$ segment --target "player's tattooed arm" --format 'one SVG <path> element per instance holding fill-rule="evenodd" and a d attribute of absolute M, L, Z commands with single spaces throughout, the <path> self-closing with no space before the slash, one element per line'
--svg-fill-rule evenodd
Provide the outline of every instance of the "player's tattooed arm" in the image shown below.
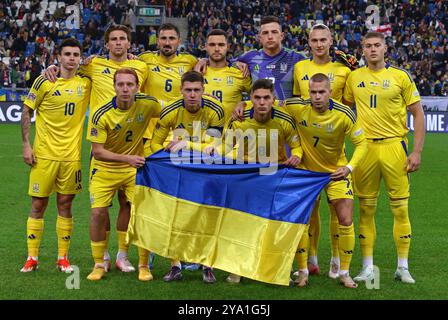
<path fill-rule="evenodd" d="M 36 161 L 31 145 L 29 137 L 30 128 L 32 113 L 33 115 L 33 110 L 25 105 L 24 104 L 21 119 L 22 140 L 23 150 L 23 156 L 24 162 L 28 165 L 33 166 L 36 162 Z"/>

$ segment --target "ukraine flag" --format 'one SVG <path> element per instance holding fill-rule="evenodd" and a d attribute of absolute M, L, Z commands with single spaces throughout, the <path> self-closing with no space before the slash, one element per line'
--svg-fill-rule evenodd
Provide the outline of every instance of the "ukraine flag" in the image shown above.
<path fill-rule="evenodd" d="M 169 152 L 159 151 L 148 158 L 144 167 L 137 172 L 134 201 L 132 205 L 128 234 L 130 243 L 144 248 L 164 257 L 189 262 L 198 263 L 220 269 L 252 279 L 274 284 L 289 285 L 290 272 L 298 243 L 310 216 L 315 201 L 321 191 L 330 180 L 328 173 L 320 173 L 288 168 L 280 166 L 276 172 L 270 175 L 260 175 L 260 169 L 268 166 L 259 164 L 205 164 L 200 154 L 189 154 L 182 163 L 171 160 Z"/>

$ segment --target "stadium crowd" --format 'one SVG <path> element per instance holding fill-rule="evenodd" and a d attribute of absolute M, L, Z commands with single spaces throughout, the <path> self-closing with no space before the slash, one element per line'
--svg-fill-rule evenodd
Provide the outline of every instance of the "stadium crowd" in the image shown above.
<path fill-rule="evenodd" d="M 83 55 L 103 54 L 103 32 L 112 24 L 124 24 L 131 27 L 133 38 L 131 51 L 136 54 L 155 46 L 155 29 L 151 28 L 149 32 L 136 25 L 135 5 L 139 2 L 135 0 L 104 1 L 100 0 L 68 0 L 63 2 L 31 0 L 23 1 L 4 0 L 0 4 L 0 88 L 29 88 L 42 69 L 56 61 L 55 46 L 65 38 L 74 36 L 83 43 Z M 360 47 L 361 35 L 367 31 L 365 24 L 366 16 L 365 11 L 370 2 L 364 1 L 338 1 L 248 0 L 210 0 L 204 1 L 182 0 L 165 0 L 168 17 L 185 17 L 188 21 L 188 36 L 182 49 L 200 57 L 205 56 L 205 36 L 212 28 L 220 28 L 227 31 L 231 45 L 229 55 L 235 56 L 252 49 L 259 49 L 256 39 L 257 27 L 262 15 L 274 15 L 280 18 L 285 34 L 284 46 L 308 53 L 307 34 L 310 26 L 308 22 L 314 20 L 322 21 L 332 29 L 338 49 L 354 54 L 363 65 Z M 408 1 L 386 0 L 381 8 L 381 25 L 386 26 L 388 49 L 387 59 L 393 64 L 406 69 L 412 73 L 422 96 L 448 96 L 448 4 L 440 0 L 430 1 L 412 0 Z M 80 29 L 69 29 L 66 24 L 68 16 L 65 12 L 68 5 L 77 5 L 80 9 Z"/>

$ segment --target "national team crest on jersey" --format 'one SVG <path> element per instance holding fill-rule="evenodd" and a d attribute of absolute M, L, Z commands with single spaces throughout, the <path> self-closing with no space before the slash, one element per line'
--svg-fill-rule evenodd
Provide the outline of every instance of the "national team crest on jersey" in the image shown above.
<path fill-rule="evenodd" d="M 136 122 L 143 122 L 144 118 L 142 113 L 141 113 L 139 114 L 138 114 L 136 118 Z"/>
<path fill-rule="evenodd" d="M 33 183 L 32 188 L 32 189 L 34 193 L 38 193 L 40 188 L 39 183 Z"/>
<path fill-rule="evenodd" d="M 281 63 L 280 65 L 280 69 L 281 73 L 286 73 L 288 68 L 288 67 L 287 63 Z"/>
<path fill-rule="evenodd" d="M 179 70 L 179 74 L 182 75 L 185 73 L 185 68 L 183 67 L 179 67 L 178 70 Z"/>
<path fill-rule="evenodd" d="M 335 76 L 334 78 L 334 74 L 332 73 L 328 73 L 327 75 L 331 83 L 332 81 L 333 83 Z"/>
<path fill-rule="evenodd" d="M 326 132 L 330 133 L 334 132 L 334 125 L 331 123 L 330 123 L 326 125 Z"/>
<path fill-rule="evenodd" d="M 83 94 L 83 90 L 82 86 L 78 86 L 77 89 L 77 94 L 78 96 L 82 96 Z"/>
<path fill-rule="evenodd" d="M 383 80 L 383 89 L 388 89 L 390 86 L 390 80 Z"/>
<path fill-rule="evenodd" d="M 233 85 L 234 83 L 234 77 L 229 76 L 225 77 L 227 78 L 227 85 Z"/>

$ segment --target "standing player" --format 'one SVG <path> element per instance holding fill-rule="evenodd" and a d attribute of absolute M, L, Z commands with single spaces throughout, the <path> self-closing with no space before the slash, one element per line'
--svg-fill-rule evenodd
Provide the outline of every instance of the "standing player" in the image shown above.
<path fill-rule="evenodd" d="M 179 53 L 178 48 L 181 42 L 179 27 L 169 23 L 161 25 L 157 32 L 157 45 L 159 50 L 155 52 L 148 51 L 139 55 L 139 59 L 145 62 L 148 67 L 148 80 L 142 88 L 142 92 L 157 98 L 163 107 L 170 101 L 180 96 L 181 78 L 184 73 L 192 70 L 197 62 L 197 58 L 188 53 Z M 145 156 L 151 154 L 150 143 L 157 119 L 151 121 L 144 136 L 145 140 L 149 140 L 145 144 Z"/>
<path fill-rule="evenodd" d="M 282 47 L 282 43 L 284 36 L 278 17 L 272 16 L 266 16 L 261 19 L 260 31 L 258 35 L 258 39 L 262 47 L 260 50 L 252 50 L 235 58 L 235 61 L 246 64 L 249 70 L 253 82 L 263 78 L 271 80 L 274 85 L 276 98 L 280 100 L 284 100 L 293 96 L 293 69 L 295 64 L 305 58 L 302 54 L 296 51 Z M 194 68 L 198 71 L 204 69 L 207 61 L 203 60 Z M 239 114 L 240 118 L 242 118 L 242 114 Z"/>
<path fill-rule="evenodd" d="M 344 95 L 344 100 L 351 104 L 355 103 L 361 126 L 365 130 L 368 143 L 368 155 L 359 165 L 353 173 L 355 188 L 355 194 L 359 197 L 360 207 L 360 220 L 359 235 L 363 259 L 363 268 L 360 274 L 353 279 L 360 281 L 370 280 L 374 278 L 373 264 L 373 251 L 376 234 L 374 218 L 376 211 L 380 180 L 384 179 L 394 220 L 393 234 L 397 252 L 398 260 L 395 278 L 405 283 L 416 283 L 408 270 L 408 259 L 411 237 L 411 228 L 408 211 L 409 185 L 409 173 L 418 170 L 420 166 L 425 134 L 424 123 L 424 114 L 416 85 L 407 71 L 395 67 L 385 62 L 384 56 L 387 51 L 384 34 L 375 32 L 368 32 L 363 39 L 363 52 L 368 65 L 351 73 L 348 78 Z M 408 155 L 408 149 L 406 119 L 407 111 L 411 112 L 414 118 L 414 143 L 413 152 Z"/>
<path fill-rule="evenodd" d="M 226 32 L 220 29 L 214 29 L 207 35 L 206 48 L 209 59 L 209 65 L 204 75 L 205 83 L 205 92 L 214 96 L 219 99 L 223 106 L 225 115 L 225 124 L 230 117 L 234 108 L 242 99 L 242 92 L 250 92 L 251 81 L 250 77 L 244 77 L 241 71 L 237 68 L 233 66 L 226 60 L 228 45 Z"/>
<path fill-rule="evenodd" d="M 197 58 L 188 53 L 181 53 L 177 51 L 181 43 L 180 32 L 177 26 L 170 23 L 165 23 L 160 26 L 157 31 L 157 45 L 159 50 L 154 52 L 148 51 L 139 55 L 139 59 L 146 63 L 148 68 L 148 79 L 146 83 L 142 88 L 143 92 L 158 99 L 163 108 L 168 102 L 180 96 L 181 78 L 184 73 L 192 70 L 197 62 Z M 144 135 L 144 155 L 148 157 L 151 153 L 151 141 L 154 129 L 158 119 L 152 119 Z M 154 256 L 151 252 L 151 266 L 153 262 Z"/>
<path fill-rule="evenodd" d="M 92 89 L 89 107 L 89 112 L 88 133 L 90 132 L 92 116 L 98 108 L 106 103 L 115 96 L 114 81 L 114 73 L 121 68 L 130 68 L 136 71 L 141 85 L 145 84 L 148 76 L 148 68 L 145 63 L 139 60 L 129 60 L 127 56 L 127 52 L 131 45 L 131 33 L 128 27 L 121 25 L 113 25 L 106 30 L 104 37 L 105 45 L 108 50 L 108 55 L 104 57 L 95 57 L 87 64 L 82 65 L 80 69 L 80 74 L 87 76 L 92 80 Z M 119 252 L 118 251 L 116 265 L 120 271 L 126 272 L 135 271 L 135 268 L 132 266 L 127 258 L 127 250 Z M 126 232 L 117 228 L 118 248 L 127 248 L 126 241 Z M 110 221 L 107 219 L 107 236 L 105 256 L 106 263 L 109 269 L 111 264 L 108 249 L 108 241 L 110 233 Z M 126 210 L 119 210 L 117 221 L 120 225 L 129 220 Z M 59 70 L 57 67 L 49 67 L 45 75 L 52 81 Z M 121 208 L 126 208 L 126 197 L 119 189 L 118 198 Z M 91 164 L 91 171 L 94 165 L 94 158 Z"/>
<path fill-rule="evenodd" d="M 133 69 L 127 68 L 117 69 L 114 75 L 114 85 L 117 95 L 95 112 L 92 116 L 92 126 L 88 138 L 92 143 L 92 152 L 95 159 L 90 180 L 90 197 L 92 212 L 90 230 L 92 253 L 95 263 L 94 269 L 88 276 L 88 280 L 101 280 L 108 266 L 104 263 L 104 253 L 107 244 L 106 239 L 108 208 L 111 204 L 115 191 L 122 190 L 126 197 L 126 203 L 124 207 L 120 202 L 120 211 L 125 212 L 124 216 L 130 217 L 130 203 L 133 199 L 136 170 L 144 164 L 145 160 L 143 156 L 143 135 L 151 118 L 159 116 L 161 107 L 156 98 L 137 93 L 139 89 L 139 82 L 137 73 Z M 149 281 L 153 278 L 146 263 L 139 263 L 139 279 L 143 281 Z M 129 220 L 122 219 L 117 222 L 117 229 L 126 235 Z M 127 251 L 127 244 L 123 242 L 119 255 Z M 120 255 L 117 259 L 124 259 Z"/>
<path fill-rule="evenodd" d="M 308 43 L 312 53 L 311 58 L 299 61 L 294 67 L 294 96 L 299 96 L 305 100 L 309 99 L 309 83 L 310 79 L 314 74 L 321 73 L 325 74 L 329 78 L 331 87 L 331 98 L 340 102 L 342 101 L 343 92 L 346 80 L 351 71 L 349 67 L 355 67 L 344 60 L 345 63 L 339 61 L 341 55 L 336 55 L 335 58 L 331 57 L 330 50 L 333 44 L 332 36 L 328 27 L 323 24 L 315 24 L 310 31 L 308 39 Z M 309 233 L 304 233 L 304 238 L 309 236 L 310 245 L 308 259 L 308 268 L 310 274 L 318 274 L 320 270 L 318 263 L 317 255 L 320 231 L 320 219 L 319 208 L 320 200 L 317 200 L 311 216 L 309 229 Z M 331 259 L 330 264 L 329 277 L 336 278 L 338 275 L 340 263 L 338 245 L 338 222 L 336 212 L 333 206 L 329 204 L 331 214 L 330 219 Z M 298 254 L 298 260 L 300 261 L 302 255 Z"/>
<path fill-rule="evenodd" d="M 203 75 L 195 71 L 189 71 L 182 76 L 181 83 L 181 88 L 182 96 L 169 103 L 163 110 L 157 123 L 151 143 L 151 151 L 155 152 L 163 148 L 163 145 L 171 131 L 173 131 L 173 140 L 164 148 L 169 151 L 176 152 L 187 147 L 199 151 L 213 145 L 214 140 L 220 139 L 224 123 L 224 111 L 220 102 L 214 98 L 204 95 L 204 80 Z M 180 261 L 174 259 L 171 263 L 171 270 L 162 278 L 167 282 L 178 280 L 182 279 L 181 266 Z M 203 281 L 207 283 L 214 283 L 216 280 L 212 268 L 204 266 L 203 273 Z M 195 130 L 198 126 L 199 130 Z"/>
<path fill-rule="evenodd" d="M 56 225 L 58 244 L 58 256 L 57 265 L 60 271 L 69 272 L 73 270 L 67 257 L 70 244 L 73 225 L 71 205 L 76 193 L 81 192 L 81 148 L 83 125 L 90 94 L 90 80 L 76 74 L 80 62 L 82 47 L 78 41 L 72 38 L 63 40 L 59 48 L 60 76 L 53 84 L 40 75 L 35 81 L 24 103 L 22 117 L 23 161 L 31 167 L 29 186 L 29 194 L 32 198 L 32 208 L 27 223 L 27 231 L 28 259 L 20 272 L 30 272 L 38 268 L 38 253 L 44 227 L 43 217 L 47 206 L 49 197 L 53 191 L 57 192 L 57 203 L 58 215 Z M 36 135 L 33 148 L 31 147 L 29 138 L 30 120 L 34 111 L 36 111 Z"/>
<path fill-rule="evenodd" d="M 355 243 L 355 237 L 353 223 L 353 196 L 350 173 L 366 155 L 366 142 L 363 132 L 356 120 L 356 116 L 350 108 L 330 98 L 331 92 L 329 77 L 321 73 L 317 73 L 310 78 L 309 87 L 310 102 L 297 98 L 287 100 L 285 108 L 294 118 L 297 124 L 303 150 L 303 156 L 299 167 L 303 169 L 320 172 L 331 172 L 330 176 L 333 181 L 325 188 L 328 200 L 335 209 L 337 215 L 338 225 L 339 243 L 338 247 L 341 265 L 338 274 L 341 283 L 347 288 L 357 288 L 356 284 L 349 275 L 349 268 Z M 306 286 L 308 282 L 308 271 L 305 256 L 299 262 L 299 274 L 295 282 L 300 287 Z M 345 154 L 345 137 L 350 138 L 356 148 L 351 160 L 347 161 Z M 308 237 L 302 237 L 298 252 L 306 254 L 306 250 L 308 243 Z"/>

